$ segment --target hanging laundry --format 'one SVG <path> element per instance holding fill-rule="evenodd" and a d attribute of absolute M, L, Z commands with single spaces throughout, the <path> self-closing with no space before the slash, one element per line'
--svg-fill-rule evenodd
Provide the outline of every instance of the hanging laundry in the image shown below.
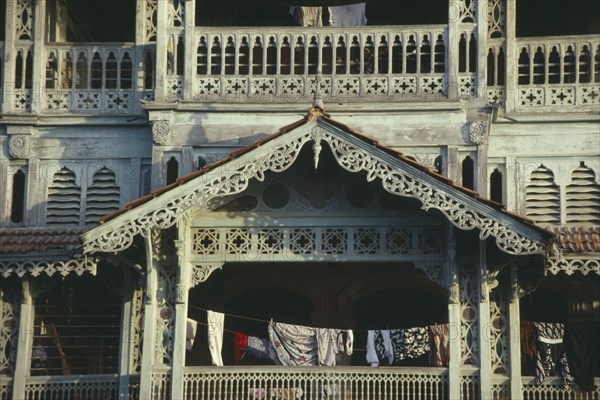
<path fill-rule="evenodd" d="M 416 358 L 422 356 L 430 351 L 429 338 L 429 333 L 427 327 L 415 327 L 411 328 L 401 329 L 391 331 L 391 339 L 394 352 L 394 361 Z"/>
<path fill-rule="evenodd" d="M 580 388 L 586 392 L 593 391 L 595 387 L 594 382 L 594 377 L 600 375 L 600 324 L 597 322 L 571 322 L 566 326 L 565 341 L 565 347 L 570 368 L 575 381 Z"/>
<path fill-rule="evenodd" d="M 366 11 L 366 3 L 359 3 L 350 5 L 327 7 L 330 15 L 329 20 L 330 25 L 335 27 L 352 26 L 361 26 L 367 24 Z"/>
<path fill-rule="evenodd" d="M 270 390 L 270 395 L 271 399 L 280 400 L 292 400 L 299 399 L 303 396 L 304 392 L 301 388 L 277 388 Z"/>
<path fill-rule="evenodd" d="M 233 333 L 234 347 L 233 353 L 234 355 L 234 364 L 239 365 L 243 356 L 247 349 L 248 345 L 248 335 L 243 334 L 238 332 Z"/>
<path fill-rule="evenodd" d="M 537 337 L 535 327 L 533 322 L 529 321 L 521 321 L 520 326 L 521 352 L 522 356 L 529 359 L 534 360 L 536 357 L 536 347 Z"/>
<path fill-rule="evenodd" d="M 436 367 L 447 367 L 449 364 L 449 331 L 448 324 L 437 324 L 428 327 L 429 333 L 429 343 L 430 347 L 429 358 L 429 365 Z"/>
<path fill-rule="evenodd" d="M 322 27 L 322 7 L 313 7 L 291 6 L 288 12 L 293 15 L 295 20 L 298 25 L 305 27 Z"/>
<path fill-rule="evenodd" d="M 261 400 L 266 398 L 267 394 L 266 390 L 263 388 L 249 388 L 248 393 L 250 397 L 250 398 L 255 399 Z"/>
<path fill-rule="evenodd" d="M 271 342 L 279 361 L 283 365 L 315 365 L 336 366 L 336 358 L 338 354 L 352 352 L 351 346 L 351 342 L 348 342 L 348 337 L 352 340 L 353 334 L 348 335 L 348 331 L 338 329 L 318 328 L 294 325 L 273 322 L 269 324 L 269 334 Z M 342 335 L 346 335 L 345 341 Z"/>
<path fill-rule="evenodd" d="M 193 345 L 195 338 L 197 330 L 197 321 L 193 320 L 194 319 L 187 318 L 186 329 L 186 350 L 192 350 Z"/>
<path fill-rule="evenodd" d="M 389 330 L 369 330 L 367 338 L 367 361 L 374 367 L 379 365 L 380 360 L 388 360 L 388 364 L 392 364 L 394 357 L 393 349 L 390 332 Z"/>
<path fill-rule="evenodd" d="M 574 381 L 570 373 L 567 357 L 563 347 L 564 325 L 560 323 L 534 323 L 537 334 L 536 376 L 536 383 L 541 384 L 545 380 L 546 376 L 555 374 L 562 377 L 565 384 L 570 384 Z"/>
<path fill-rule="evenodd" d="M 208 343 L 213 365 L 218 366 L 223 366 L 222 355 L 223 336 L 224 328 L 224 314 L 208 310 L 207 313 L 208 335 Z"/>
<path fill-rule="evenodd" d="M 268 339 L 262 339 L 257 337 L 249 336 L 247 338 L 247 347 L 246 354 L 255 358 L 260 359 L 270 359 L 274 361 L 278 358 L 273 347 L 271 343 Z"/>

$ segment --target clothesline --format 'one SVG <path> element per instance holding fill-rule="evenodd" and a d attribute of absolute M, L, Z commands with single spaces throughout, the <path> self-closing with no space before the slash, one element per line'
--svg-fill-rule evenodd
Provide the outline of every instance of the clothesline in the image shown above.
<path fill-rule="evenodd" d="M 250 317 L 239 315 L 227 313 L 223 313 L 225 316 L 230 317 L 248 320 L 256 322 L 266 323 L 267 324 L 273 320 L 269 320 L 263 319 Z M 351 329 L 355 332 L 359 332 L 366 333 L 374 329 L 362 329 L 346 328 L 342 329 Z M 209 311 L 209 309 L 191 305 L 188 305 L 188 307 L 199 310 L 204 311 Z M 406 324 L 412 327 L 426 327 L 431 325 L 435 325 L 435 323 L 433 324 L 418 325 L 414 324 Z M 391 329 L 387 327 L 385 328 L 376 328 L 379 329 Z M 438 324 L 443 324 L 442 322 Z"/>

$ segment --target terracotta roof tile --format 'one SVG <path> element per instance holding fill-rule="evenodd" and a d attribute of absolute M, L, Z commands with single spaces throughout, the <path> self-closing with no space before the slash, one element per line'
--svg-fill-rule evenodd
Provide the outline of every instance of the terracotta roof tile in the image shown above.
<path fill-rule="evenodd" d="M 79 236 L 82 232 L 81 230 L 68 228 L 15 228 L 13 229 L 6 229 L 0 230 L 0 254 L 13 253 L 19 253 L 40 252 L 57 249 L 74 249 L 81 246 L 81 241 Z"/>
<path fill-rule="evenodd" d="M 557 235 L 556 242 L 561 250 L 572 253 L 585 253 L 600 252 L 600 226 L 594 226 L 590 227 L 559 227 L 552 229 Z"/>

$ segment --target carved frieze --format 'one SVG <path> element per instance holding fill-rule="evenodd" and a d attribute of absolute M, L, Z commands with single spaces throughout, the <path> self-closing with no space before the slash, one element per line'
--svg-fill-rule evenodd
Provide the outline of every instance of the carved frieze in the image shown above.
<path fill-rule="evenodd" d="M 153 141 L 157 144 L 161 145 L 165 145 L 168 143 L 171 131 L 171 128 L 169 122 L 165 120 L 161 120 L 152 122 L 152 127 Z"/>

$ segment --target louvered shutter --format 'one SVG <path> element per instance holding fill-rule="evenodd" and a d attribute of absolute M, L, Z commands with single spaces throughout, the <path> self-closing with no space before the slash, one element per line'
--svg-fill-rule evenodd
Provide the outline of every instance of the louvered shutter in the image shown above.
<path fill-rule="evenodd" d="M 93 177 L 92 185 L 88 187 L 86 199 L 86 214 L 85 218 L 86 226 L 97 224 L 100 217 L 115 211 L 119 209 L 119 204 L 120 190 L 115 181 L 115 174 L 105 167 L 96 172 Z"/>
<path fill-rule="evenodd" d="M 46 213 L 46 226 L 79 226 L 81 189 L 76 183 L 76 177 L 74 172 L 64 167 L 53 176 L 53 181 L 48 191 L 48 197 Z"/>
<path fill-rule="evenodd" d="M 567 224 L 579 224 L 583 223 L 600 224 L 600 185 L 595 183 L 595 176 L 594 171 L 582 165 L 573 171 L 571 177 L 571 184 L 567 186 L 566 197 L 566 220 Z"/>
<path fill-rule="evenodd" d="M 542 165 L 532 173 L 530 182 L 526 187 L 525 193 L 526 205 L 526 215 L 532 219 L 537 223 L 544 224 L 560 224 L 560 189 L 554 182 L 554 176 L 553 172 Z"/>

